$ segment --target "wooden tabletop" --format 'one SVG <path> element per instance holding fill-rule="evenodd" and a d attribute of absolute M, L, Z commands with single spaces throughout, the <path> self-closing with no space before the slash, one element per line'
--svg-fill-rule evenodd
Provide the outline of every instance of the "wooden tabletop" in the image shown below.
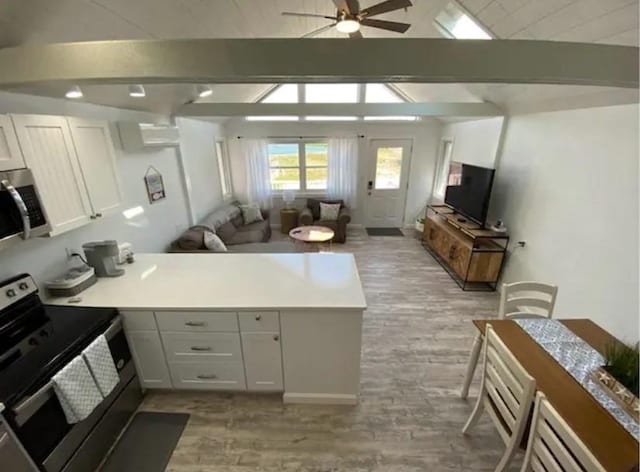
<path fill-rule="evenodd" d="M 484 333 L 486 324 L 490 323 L 495 331 L 531 376 L 535 377 L 537 389 L 543 392 L 554 407 L 581 439 L 608 472 L 630 472 L 638 469 L 639 444 L 632 435 L 617 422 L 585 389 L 513 320 L 473 320 L 477 329 Z M 601 353 L 604 353 L 605 346 L 615 338 L 590 320 L 584 319 L 567 319 L 559 321 Z"/>

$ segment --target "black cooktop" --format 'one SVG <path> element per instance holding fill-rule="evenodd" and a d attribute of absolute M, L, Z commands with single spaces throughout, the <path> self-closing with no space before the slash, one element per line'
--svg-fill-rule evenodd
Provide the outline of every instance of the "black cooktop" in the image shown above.
<path fill-rule="evenodd" d="M 45 305 L 40 304 L 39 298 L 34 294 L 35 299 L 31 301 L 30 309 L 38 312 L 38 318 L 43 321 L 42 334 L 29 349 L 3 361 L 0 367 L 0 401 L 10 408 L 36 391 L 50 380 L 52 375 L 77 355 L 108 327 L 111 321 L 118 313 L 116 309 Z"/>

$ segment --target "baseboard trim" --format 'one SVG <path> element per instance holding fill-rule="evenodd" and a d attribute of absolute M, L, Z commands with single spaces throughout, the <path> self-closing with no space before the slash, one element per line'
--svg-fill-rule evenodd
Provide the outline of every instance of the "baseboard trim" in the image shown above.
<path fill-rule="evenodd" d="M 348 405 L 358 405 L 358 395 L 352 394 L 326 394 L 304 393 L 283 393 L 283 402 L 291 404 L 325 404 Z"/>

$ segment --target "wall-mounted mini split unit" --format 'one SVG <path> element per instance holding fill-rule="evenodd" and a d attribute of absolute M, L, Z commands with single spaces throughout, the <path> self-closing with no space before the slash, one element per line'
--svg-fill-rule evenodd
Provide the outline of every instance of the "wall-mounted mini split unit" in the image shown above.
<path fill-rule="evenodd" d="M 118 125 L 121 141 L 124 149 L 133 151 L 147 148 L 170 147 L 179 146 L 179 131 L 177 126 L 167 124 L 128 122 L 119 122 Z"/>

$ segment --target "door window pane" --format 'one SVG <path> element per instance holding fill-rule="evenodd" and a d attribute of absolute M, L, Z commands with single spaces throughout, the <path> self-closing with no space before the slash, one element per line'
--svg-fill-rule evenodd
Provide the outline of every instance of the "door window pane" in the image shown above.
<path fill-rule="evenodd" d="M 381 147 L 377 149 L 376 162 L 375 189 L 399 189 L 400 185 L 403 151 L 403 147 Z"/>
<path fill-rule="evenodd" d="M 299 146 L 295 143 L 273 143 L 268 145 L 269 163 L 270 167 L 299 167 L 299 154 L 298 156 Z"/>
<path fill-rule="evenodd" d="M 270 168 L 271 186 L 273 190 L 300 190 L 300 172 L 299 168 Z"/>

